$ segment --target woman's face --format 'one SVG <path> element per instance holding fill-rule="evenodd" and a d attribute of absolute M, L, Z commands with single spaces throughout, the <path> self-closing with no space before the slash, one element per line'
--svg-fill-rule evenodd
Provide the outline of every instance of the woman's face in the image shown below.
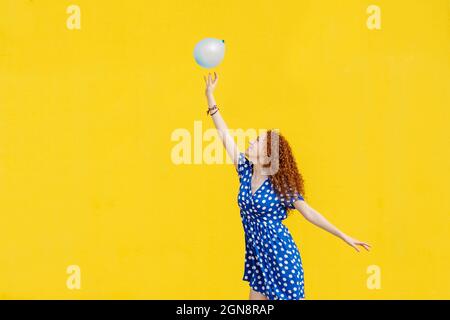
<path fill-rule="evenodd" d="M 262 134 L 261 134 L 255 139 L 251 141 L 249 146 L 246 150 L 245 153 L 249 159 L 253 162 L 258 162 L 258 159 L 264 159 L 264 157 L 267 153 L 266 152 L 267 148 L 266 141 L 266 134 L 264 133 Z"/>

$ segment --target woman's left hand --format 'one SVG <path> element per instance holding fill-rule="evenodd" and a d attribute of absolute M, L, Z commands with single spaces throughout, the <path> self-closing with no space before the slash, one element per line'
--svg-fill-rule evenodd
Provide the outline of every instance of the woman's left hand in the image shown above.
<path fill-rule="evenodd" d="M 355 239 L 346 235 L 342 238 L 347 244 L 348 244 L 354 248 L 355 248 L 355 250 L 359 252 L 360 251 L 358 247 L 356 246 L 360 246 L 364 248 L 368 251 L 369 251 L 370 245 L 366 243 Z"/>

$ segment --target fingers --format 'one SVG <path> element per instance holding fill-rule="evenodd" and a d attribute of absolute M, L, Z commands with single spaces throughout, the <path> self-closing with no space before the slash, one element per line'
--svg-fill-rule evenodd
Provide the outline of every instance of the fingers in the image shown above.
<path fill-rule="evenodd" d="M 207 86 L 214 85 L 215 85 L 218 79 L 218 76 L 216 72 L 214 72 L 214 75 L 215 77 L 213 81 L 212 78 L 211 73 L 208 73 L 208 77 L 204 76 L 204 79 Z"/>
<path fill-rule="evenodd" d="M 360 253 L 360 251 L 356 245 L 352 245 L 358 253 L 359 251 Z"/>
<path fill-rule="evenodd" d="M 367 243 L 358 241 L 357 244 L 363 247 L 364 247 L 368 252 L 370 247 L 372 247 L 368 244 Z"/>
<path fill-rule="evenodd" d="M 358 244 L 360 246 L 361 246 L 367 251 L 369 251 L 370 245 L 367 244 L 363 242 L 355 242 L 351 245 L 356 249 Z M 357 251 L 359 252 L 358 248 Z"/>

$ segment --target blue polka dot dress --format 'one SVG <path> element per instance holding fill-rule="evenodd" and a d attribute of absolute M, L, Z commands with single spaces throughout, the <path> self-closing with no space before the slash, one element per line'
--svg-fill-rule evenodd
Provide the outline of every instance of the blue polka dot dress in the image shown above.
<path fill-rule="evenodd" d="M 245 153 L 239 152 L 238 171 L 240 184 L 238 196 L 238 204 L 240 208 L 240 214 L 244 229 L 245 237 L 245 262 L 243 280 L 248 281 L 252 289 L 263 294 L 271 300 L 296 300 L 304 298 L 304 275 L 300 253 L 288 229 L 282 222 L 287 216 L 287 208 L 282 202 L 283 198 L 277 196 L 270 180 L 266 179 L 260 187 L 252 195 L 251 186 L 251 181 L 253 169 L 253 163 L 245 157 Z M 293 204 L 297 199 L 304 200 L 300 193 L 296 193 L 287 205 L 291 208 L 295 208 Z"/>

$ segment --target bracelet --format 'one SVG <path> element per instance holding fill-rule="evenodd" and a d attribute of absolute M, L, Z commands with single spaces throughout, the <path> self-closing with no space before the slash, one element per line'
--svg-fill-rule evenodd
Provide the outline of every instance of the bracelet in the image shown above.
<path fill-rule="evenodd" d="M 219 111 L 218 107 L 217 110 L 214 112 L 209 115 L 212 116 Z"/>
<path fill-rule="evenodd" d="M 217 105 L 215 105 L 211 108 L 208 107 L 208 109 L 206 113 L 207 115 L 211 113 L 213 111 L 217 109 L 218 111 L 218 109 Z"/>
<path fill-rule="evenodd" d="M 216 109 L 216 108 L 215 104 L 212 108 L 208 108 L 208 110 L 206 112 L 207 116 L 211 111 Z"/>
<path fill-rule="evenodd" d="M 207 115 L 211 113 L 213 111 L 217 109 L 218 108 L 211 108 L 213 109 L 208 109 L 206 113 Z"/>

